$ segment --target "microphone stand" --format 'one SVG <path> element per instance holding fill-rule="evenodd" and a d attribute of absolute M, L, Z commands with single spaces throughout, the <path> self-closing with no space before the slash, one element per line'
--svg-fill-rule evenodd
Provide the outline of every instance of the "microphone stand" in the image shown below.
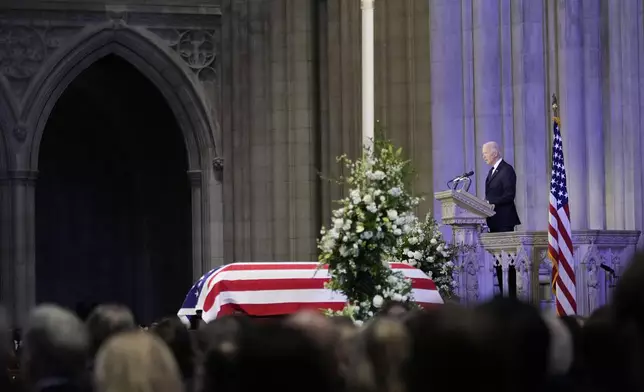
<path fill-rule="evenodd" d="M 458 186 L 460 182 L 461 186 L 462 184 L 461 189 L 463 189 L 467 192 L 469 192 L 470 187 L 472 181 L 470 177 L 457 177 L 447 182 L 447 187 L 452 190 L 459 191 Z"/>

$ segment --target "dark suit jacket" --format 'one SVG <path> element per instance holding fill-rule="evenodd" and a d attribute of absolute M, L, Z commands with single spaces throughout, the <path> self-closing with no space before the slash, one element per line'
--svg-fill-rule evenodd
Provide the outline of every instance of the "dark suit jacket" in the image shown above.
<path fill-rule="evenodd" d="M 486 200 L 491 204 L 495 204 L 495 215 L 487 219 L 487 224 L 491 232 L 495 232 L 512 231 L 516 225 L 521 224 L 514 202 L 516 191 L 516 175 L 512 166 L 503 160 L 499 164 L 496 172 L 492 175 L 492 169 L 488 172 L 485 189 Z"/>

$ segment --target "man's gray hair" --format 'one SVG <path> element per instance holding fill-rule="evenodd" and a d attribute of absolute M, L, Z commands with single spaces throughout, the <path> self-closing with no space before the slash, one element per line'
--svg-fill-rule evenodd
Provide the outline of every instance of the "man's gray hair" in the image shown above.
<path fill-rule="evenodd" d="M 45 304 L 37 307 L 31 312 L 24 336 L 23 353 L 24 367 L 30 382 L 36 382 L 44 378 L 53 377 L 75 378 L 85 370 L 89 351 L 89 335 L 83 322 L 73 313 L 61 307 L 54 305 Z"/>
<path fill-rule="evenodd" d="M 484 143 L 483 147 L 488 147 L 488 148 L 491 152 L 495 152 L 500 155 L 500 148 L 497 142 L 492 141 Z"/>

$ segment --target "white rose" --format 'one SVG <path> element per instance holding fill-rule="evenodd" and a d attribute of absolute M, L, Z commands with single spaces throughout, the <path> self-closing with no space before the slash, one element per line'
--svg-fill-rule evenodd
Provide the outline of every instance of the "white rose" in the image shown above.
<path fill-rule="evenodd" d="M 431 244 L 433 245 L 437 244 L 437 240 L 434 238 L 433 237 L 430 241 Z"/>
<path fill-rule="evenodd" d="M 406 254 L 409 258 L 414 258 L 414 252 L 411 251 L 407 251 Z"/>
<path fill-rule="evenodd" d="M 372 195 L 365 195 L 362 200 L 365 204 L 369 204 L 373 202 L 373 200 L 371 196 Z"/>
<path fill-rule="evenodd" d="M 388 193 L 392 196 L 395 197 L 397 197 L 401 195 L 402 193 L 401 189 L 399 187 L 395 187 L 391 189 L 390 189 Z"/>
<path fill-rule="evenodd" d="M 334 228 L 339 229 L 344 225 L 344 223 L 343 219 L 335 219 L 334 222 Z"/>
<path fill-rule="evenodd" d="M 410 238 L 409 239 L 409 244 L 414 245 L 418 243 L 418 239 L 416 237 L 412 237 Z"/>
<path fill-rule="evenodd" d="M 384 300 L 382 296 L 378 295 L 375 295 L 373 299 L 373 306 L 377 308 L 381 308 L 384 303 Z"/>
<path fill-rule="evenodd" d="M 400 229 L 395 229 L 393 232 L 394 235 L 399 236 L 403 233 L 402 232 Z"/>
<path fill-rule="evenodd" d="M 392 300 L 398 302 L 402 302 L 403 298 L 403 296 L 398 293 L 394 293 L 392 297 Z"/>
<path fill-rule="evenodd" d="M 417 260 L 419 260 L 423 257 L 422 256 L 421 252 L 417 251 L 413 253 L 413 258 Z"/>
<path fill-rule="evenodd" d="M 395 221 L 397 219 L 398 215 L 397 211 L 395 210 L 388 210 L 387 213 L 388 218 L 392 221 Z"/>

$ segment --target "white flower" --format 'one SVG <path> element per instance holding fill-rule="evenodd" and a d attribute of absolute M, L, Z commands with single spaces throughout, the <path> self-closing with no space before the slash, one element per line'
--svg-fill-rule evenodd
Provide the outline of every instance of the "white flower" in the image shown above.
<path fill-rule="evenodd" d="M 369 204 L 368 204 L 366 208 L 369 212 L 374 213 L 378 210 L 376 205 L 373 203 Z"/>
<path fill-rule="evenodd" d="M 411 251 L 407 251 L 406 254 L 409 258 L 414 258 L 414 252 Z"/>
<path fill-rule="evenodd" d="M 402 233 L 403 232 L 399 229 L 395 229 L 393 232 L 394 235 L 396 236 L 400 236 Z"/>
<path fill-rule="evenodd" d="M 402 294 L 396 293 L 392 295 L 392 300 L 398 302 L 402 302 L 403 298 Z"/>
<path fill-rule="evenodd" d="M 366 231 L 362 233 L 361 236 L 363 239 L 368 240 L 372 238 L 373 237 L 373 233 L 370 231 Z"/>
<path fill-rule="evenodd" d="M 385 173 L 379 170 L 374 171 L 376 172 L 368 171 L 365 174 L 368 179 L 378 181 L 382 180 L 387 177 L 386 176 Z"/>
<path fill-rule="evenodd" d="M 418 251 L 417 251 L 413 253 L 413 258 L 417 260 L 420 260 L 422 257 L 422 253 Z"/>
<path fill-rule="evenodd" d="M 397 197 L 401 195 L 402 194 L 402 190 L 398 187 L 393 187 L 395 188 L 391 188 L 388 193 L 392 196 L 395 197 Z"/>
<path fill-rule="evenodd" d="M 371 204 L 373 201 L 372 196 L 368 194 L 364 196 L 362 200 L 365 204 Z"/>
<path fill-rule="evenodd" d="M 437 244 L 437 242 L 436 238 L 432 238 L 430 241 L 431 244 L 433 245 Z"/>
<path fill-rule="evenodd" d="M 377 308 L 379 308 L 383 305 L 384 301 L 383 297 L 379 295 L 375 295 L 373 299 L 373 306 Z"/>
<path fill-rule="evenodd" d="M 334 228 L 337 229 L 341 229 L 344 224 L 344 220 L 340 218 L 341 219 L 335 219 L 334 222 Z"/>
<path fill-rule="evenodd" d="M 418 238 L 416 237 L 410 237 L 408 241 L 410 245 L 414 245 L 418 243 Z"/>
<path fill-rule="evenodd" d="M 387 213 L 388 218 L 392 221 L 394 221 L 396 220 L 398 216 L 398 212 L 395 210 L 388 210 Z"/>

